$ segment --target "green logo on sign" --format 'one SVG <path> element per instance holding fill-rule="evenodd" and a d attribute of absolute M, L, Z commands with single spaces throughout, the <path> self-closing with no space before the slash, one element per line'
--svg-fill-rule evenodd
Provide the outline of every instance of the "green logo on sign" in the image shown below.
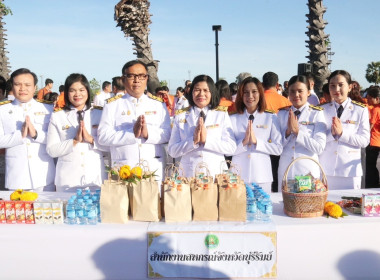
<path fill-rule="evenodd" d="M 210 235 L 207 235 L 204 241 L 206 247 L 210 249 L 215 249 L 219 244 L 219 240 L 217 236 L 212 234 L 208 234 Z"/>

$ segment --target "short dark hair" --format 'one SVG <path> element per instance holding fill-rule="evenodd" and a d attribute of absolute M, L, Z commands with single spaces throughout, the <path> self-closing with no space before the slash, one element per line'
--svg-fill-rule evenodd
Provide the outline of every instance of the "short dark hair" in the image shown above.
<path fill-rule="evenodd" d="M 33 77 L 34 81 L 34 85 L 37 85 L 38 81 L 38 79 L 35 73 L 31 72 L 29 69 L 25 68 L 21 68 L 16 70 L 11 74 L 10 79 L 12 88 L 13 86 L 13 81 L 16 76 L 23 74 L 31 74 Z"/>
<path fill-rule="evenodd" d="M 69 100 L 69 90 L 72 84 L 76 83 L 74 82 L 79 82 L 86 88 L 88 95 L 85 106 L 86 106 L 86 110 L 90 109 L 91 105 L 91 99 L 90 101 L 91 92 L 90 85 L 85 75 L 77 73 L 71 73 L 66 79 L 64 87 L 64 95 L 65 105 L 64 109 L 67 110 L 71 110 L 70 105 L 72 105 L 70 101 Z"/>
<path fill-rule="evenodd" d="M 162 87 L 157 87 L 155 90 L 155 94 L 159 93 L 158 92 L 162 90 Z"/>
<path fill-rule="evenodd" d="M 180 92 L 184 93 L 184 88 L 182 87 L 177 87 L 176 91 L 180 91 Z"/>
<path fill-rule="evenodd" d="M 103 90 L 108 86 L 112 84 L 108 81 L 104 81 L 106 82 L 103 82 L 102 86 L 102 90 Z"/>
<path fill-rule="evenodd" d="M 232 100 L 232 97 L 228 82 L 224 80 L 219 80 L 215 85 L 219 94 L 220 98 L 224 97 L 225 98 L 228 100 Z"/>
<path fill-rule="evenodd" d="M 49 78 L 48 77 L 45 81 L 45 86 L 51 83 L 53 83 L 53 80 Z"/>
<path fill-rule="evenodd" d="M 346 80 L 349 85 L 352 83 L 351 76 L 347 71 L 343 70 L 335 70 L 335 71 L 331 73 L 328 79 L 328 83 L 330 83 L 330 80 L 334 77 L 338 75 L 342 75 Z"/>
<path fill-rule="evenodd" d="M 307 76 L 303 75 L 296 75 L 292 77 L 291 77 L 288 83 L 288 87 L 289 87 L 297 82 L 304 83 L 309 91 L 310 89 L 310 85 L 309 78 Z"/>
<path fill-rule="evenodd" d="M 5 94 L 7 81 L 6 80 L 3 76 L 0 75 L 0 90 L 4 91 L 3 92 L 3 94 Z"/>
<path fill-rule="evenodd" d="M 50 92 L 44 96 L 43 99 L 47 101 L 55 102 L 58 98 L 59 94 L 55 92 Z"/>
<path fill-rule="evenodd" d="M 238 90 L 238 84 L 234 82 L 232 83 L 230 83 L 229 86 L 231 94 L 234 95 L 233 93 L 237 94 Z"/>
<path fill-rule="evenodd" d="M 170 92 L 169 91 L 169 88 L 168 87 L 164 85 L 164 86 L 161 87 L 161 90 L 166 91 Z"/>
<path fill-rule="evenodd" d="M 215 84 L 213 80 L 210 76 L 202 74 L 195 77 L 192 82 L 189 92 L 186 97 L 188 100 L 190 105 L 194 107 L 195 106 L 196 106 L 193 99 L 192 93 L 195 85 L 200 82 L 206 82 L 208 86 L 209 90 L 211 94 L 210 107 L 210 109 L 214 109 L 219 105 L 220 99 L 219 95 L 216 88 Z"/>
<path fill-rule="evenodd" d="M 123 66 L 122 71 L 122 75 L 127 74 L 125 73 L 126 69 L 127 69 L 137 64 L 143 65 L 142 66 L 146 69 L 144 70 L 148 71 L 147 66 L 146 64 L 138 60 L 133 60 L 128 62 Z"/>
<path fill-rule="evenodd" d="M 64 91 L 64 85 L 60 85 L 59 87 L 59 91 L 60 93 Z"/>
<path fill-rule="evenodd" d="M 371 88 L 367 90 L 367 96 L 369 96 L 373 98 L 380 98 L 380 87 L 376 86 L 375 87 L 371 87 Z"/>
<path fill-rule="evenodd" d="M 246 77 L 241 83 L 236 97 L 235 104 L 236 109 L 239 114 L 243 113 L 246 107 L 243 100 L 244 92 L 244 88 L 247 84 L 252 83 L 254 83 L 258 89 L 260 98 L 258 104 L 258 109 L 257 107 L 258 112 L 262 112 L 265 110 L 266 106 L 265 96 L 264 93 L 264 89 L 261 82 L 256 78 L 254 77 Z"/>
<path fill-rule="evenodd" d="M 112 80 L 112 85 L 114 88 L 115 86 L 118 91 L 124 91 L 125 89 L 125 87 L 123 83 L 123 78 L 119 76 L 116 77 L 113 77 Z"/>
<path fill-rule="evenodd" d="M 264 74 L 262 80 L 262 84 L 265 89 L 271 88 L 276 86 L 279 80 L 278 75 L 276 73 L 272 72 L 268 72 Z"/>

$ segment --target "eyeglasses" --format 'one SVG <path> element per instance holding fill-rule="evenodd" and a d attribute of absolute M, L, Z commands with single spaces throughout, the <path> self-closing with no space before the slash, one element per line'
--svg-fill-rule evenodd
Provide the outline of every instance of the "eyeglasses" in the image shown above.
<path fill-rule="evenodd" d="M 145 74 L 124 74 L 123 76 L 127 78 L 129 80 L 135 80 L 137 78 L 139 80 L 145 80 L 147 79 L 149 75 Z"/>

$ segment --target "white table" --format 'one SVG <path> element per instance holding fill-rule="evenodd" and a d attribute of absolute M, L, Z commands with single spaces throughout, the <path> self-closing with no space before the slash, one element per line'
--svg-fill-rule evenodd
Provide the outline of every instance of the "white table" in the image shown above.
<path fill-rule="evenodd" d="M 100 224 L 95 226 L 57 225 L 0 225 L 0 246 L 1 250 L 0 259 L 0 279 L 147 279 L 147 232 L 149 223 L 132 221 L 125 225 Z M 281 193 L 271 195 L 274 203 L 274 214 L 273 219 L 277 227 L 278 279 L 380 279 L 380 218 L 369 218 L 353 215 L 338 220 L 326 217 L 302 219 L 289 218 L 283 214 Z M 340 200 L 340 196 L 380 191 L 376 190 L 348 191 L 330 191 L 329 199 L 335 201 Z M 45 193 L 40 197 L 58 197 L 65 198 L 68 194 L 58 193 L 49 194 Z M 9 198 L 9 192 L 0 192 L 0 197 Z"/>

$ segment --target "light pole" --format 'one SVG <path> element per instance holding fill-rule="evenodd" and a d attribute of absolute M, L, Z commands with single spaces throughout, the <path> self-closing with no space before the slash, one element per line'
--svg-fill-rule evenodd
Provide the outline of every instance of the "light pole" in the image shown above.
<path fill-rule="evenodd" d="M 220 25 L 213 25 L 212 28 L 213 31 L 215 31 L 215 38 L 216 56 L 216 83 L 219 79 L 219 63 L 218 48 L 219 44 L 218 43 L 218 31 L 222 31 L 222 26 Z"/>

